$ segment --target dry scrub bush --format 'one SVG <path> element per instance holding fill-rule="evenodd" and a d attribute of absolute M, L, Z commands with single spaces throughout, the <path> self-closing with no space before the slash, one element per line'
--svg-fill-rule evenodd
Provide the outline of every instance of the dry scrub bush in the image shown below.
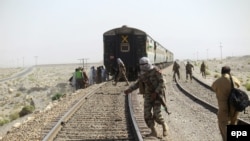
<path fill-rule="evenodd" d="M 23 107 L 21 111 L 19 112 L 19 116 L 22 117 L 33 112 L 35 109 L 35 107 L 30 105 L 26 105 L 28 106 Z"/>
<path fill-rule="evenodd" d="M 245 87 L 247 90 L 248 91 L 250 91 L 250 82 L 248 82 L 250 81 L 246 82 Z"/>
<path fill-rule="evenodd" d="M 217 78 L 221 76 L 219 74 L 215 74 L 214 77 L 215 78 Z"/>
<path fill-rule="evenodd" d="M 58 93 L 56 94 L 52 97 L 52 101 L 60 99 L 63 95 L 63 94 Z"/>
<path fill-rule="evenodd" d="M 4 118 L 2 119 L 0 119 L 0 126 L 2 126 L 7 123 L 9 123 L 9 120 Z"/>
<path fill-rule="evenodd" d="M 9 119 L 12 121 L 19 118 L 19 114 L 20 113 L 17 112 L 13 113 L 9 115 Z"/>
<path fill-rule="evenodd" d="M 210 75 L 211 73 L 207 70 L 205 70 L 205 75 Z"/>
<path fill-rule="evenodd" d="M 21 94 L 22 93 L 16 93 L 15 97 L 19 97 Z"/>

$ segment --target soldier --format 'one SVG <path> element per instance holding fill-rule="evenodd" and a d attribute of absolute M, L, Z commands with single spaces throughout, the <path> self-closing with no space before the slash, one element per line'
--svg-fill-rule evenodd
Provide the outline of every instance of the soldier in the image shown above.
<path fill-rule="evenodd" d="M 180 78 L 179 70 L 180 66 L 175 60 L 173 67 L 173 72 L 174 72 L 173 76 L 173 80 L 175 80 L 175 77 L 177 73 L 177 75 L 179 80 Z"/>
<path fill-rule="evenodd" d="M 239 112 L 237 112 L 233 106 L 230 106 L 230 110 L 229 108 L 228 99 L 231 89 L 230 72 L 230 67 L 226 66 L 223 66 L 221 70 L 221 74 L 222 76 L 213 82 L 212 87 L 212 88 L 216 94 L 216 96 L 218 103 L 218 110 L 217 114 L 218 122 L 219 129 L 223 139 L 223 141 L 226 141 L 227 139 L 227 125 L 236 125 L 237 123 L 237 119 Z M 236 78 L 232 76 L 232 78 L 235 87 L 239 87 L 240 85 L 240 81 Z"/>
<path fill-rule="evenodd" d="M 158 137 L 155 125 L 155 122 L 162 125 L 163 129 L 163 136 L 167 136 L 168 132 L 168 127 L 162 115 L 161 110 L 161 105 L 163 105 L 166 109 L 165 90 L 165 86 L 162 73 L 160 72 L 158 68 L 157 68 L 152 65 L 147 57 L 142 57 L 139 62 L 140 66 L 141 74 L 138 80 L 132 85 L 127 89 L 123 93 L 128 94 L 130 93 L 138 88 L 139 88 L 139 83 L 143 83 L 145 87 L 144 96 L 144 118 L 147 125 L 151 130 L 151 132 L 148 136 L 153 136 Z M 153 109 L 153 113 L 151 112 Z"/>
<path fill-rule="evenodd" d="M 118 81 L 122 78 L 124 78 L 126 80 L 127 84 L 128 85 L 129 85 L 128 78 L 127 80 L 126 73 L 126 68 L 123 62 L 120 58 L 117 58 L 118 68 L 119 70 L 117 78 L 115 80 L 115 84 L 113 85 L 116 85 Z"/>
<path fill-rule="evenodd" d="M 206 73 L 205 72 L 206 66 L 204 62 L 204 60 L 201 65 L 200 70 L 202 74 L 202 77 L 206 78 Z"/>
<path fill-rule="evenodd" d="M 192 70 L 194 70 L 194 69 L 193 65 L 189 63 L 189 60 L 186 65 L 186 82 L 188 79 L 188 74 L 190 77 L 191 82 L 192 80 Z"/>

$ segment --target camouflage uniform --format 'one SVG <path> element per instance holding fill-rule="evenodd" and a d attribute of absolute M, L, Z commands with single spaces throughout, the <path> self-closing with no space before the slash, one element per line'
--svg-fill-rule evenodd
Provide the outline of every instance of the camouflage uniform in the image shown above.
<path fill-rule="evenodd" d="M 144 94 L 144 118 L 147 125 L 151 130 L 155 130 L 155 122 L 157 122 L 159 124 L 163 125 L 163 135 L 166 136 L 168 128 L 166 123 L 162 115 L 161 110 L 161 105 L 165 105 L 166 107 L 165 92 L 165 86 L 162 73 L 156 68 L 154 66 L 154 68 L 150 70 L 142 75 L 140 77 L 135 84 L 131 85 L 127 91 L 131 92 L 132 91 L 138 88 L 139 88 L 140 83 L 143 83 L 145 87 Z M 156 133 L 152 135 L 157 137 L 157 133 Z M 153 113 L 151 112 L 152 110 L 153 108 Z"/>
<path fill-rule="evenodd" d="M 177 73 L 178 79 L 180 79 L 180 75 L 179 70 L 180 67 L 178 63 L 175 61 L 173 66 L 173 70 L 174 74 L 173 73 L 173 78 L 174 80 Z"/>
<path fill-rule="evenodd" d="M 126 80 L 127 84 L 128 85 L 129 85 L 128 78 L 127 80 L 126 73 L 126 68 L 123 62 L 118 58 L 117 61 L 118 59 L 117 63 L 118 61 L 119 72 L 117 77 L 115 81 L 115 85 L 116 85 L 118 81 L 122 78 L 124 78 Z"/>
<path fill-rule="evenodd" d="M 202 74 L 203 77 L 206 78 L 205 70 L 206 68 L 204 61 L 201 65 L 200 70 Z"/>
<path fill-rule="evenodd" d="M 187 61 L 186 70 L 186 80 L 188 80 L 188 74 L 190 77 L 191 82 L 192 80 L 192 69 L 194 68 L 193 65 L 188 62 Z"/>

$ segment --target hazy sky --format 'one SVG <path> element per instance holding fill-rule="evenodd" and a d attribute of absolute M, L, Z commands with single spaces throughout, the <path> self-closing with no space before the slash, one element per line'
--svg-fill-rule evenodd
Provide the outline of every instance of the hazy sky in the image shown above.
<path fill-rule="evenodd" d="M 222 57 L 231 56 L 250 55 L 250 0 L 124 0 L 24 0 L 0 0 L 0 67 L 13 66 L 21 66 L 34 65 L 36 61 L 40 64 L 75 63 L 79 63 L 79 58 L 88 58 L 88 62 L 97 62 L 103 60 L 103 33 L 111 29 L 125 25 L 143 30 L 155 40 L 175 54 L 175 59 L 196 59 L 221 58 L 220 41 L 222 48 Z"/>

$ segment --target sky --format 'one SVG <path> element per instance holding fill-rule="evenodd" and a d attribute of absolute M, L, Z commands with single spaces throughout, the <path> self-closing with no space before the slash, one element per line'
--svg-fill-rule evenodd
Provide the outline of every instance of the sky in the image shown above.
<path fill-rule="evenodd" d="M 149 35 L 163 46 L 174 53 L 174 58 L 179 60 L 186 59 L 201 60 L 199 59 L 225 58 L 229 56 L 241 56 L 250 54 L 250 0 L 128 0 L 124 1 L 120 0 L 0 0 L 0 67 L 20 67 L 38 64 L 51 64 L 80 63 L 83 58 L 88 62 L 99 62 L 103 60 L 103 33 L 109 30 L 125 25 L 145 31 Z"/>

